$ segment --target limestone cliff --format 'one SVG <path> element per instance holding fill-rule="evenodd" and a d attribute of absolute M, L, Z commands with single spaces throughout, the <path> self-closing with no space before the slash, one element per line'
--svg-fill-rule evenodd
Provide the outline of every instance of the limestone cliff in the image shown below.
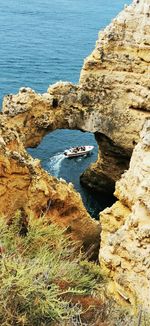
<path fill-rule="evenodd" d="M 100 32 L 96 47 L 92 54 L 86 59 L 82 70 L 79 85 L 74 85 L 60 82 L 50 86 L 47 92 L 43 95 L 37 94 L 31 90 L 22 88 L 18 94 L 5 97 L 3 105 L 3 111 L 10 119 L 10 125 L 17 125 L 24 135 L 24 142 L 25 146 L 33 146 L 37 145 L 45 134 L 57 128 L 65 128 L 78 129 L 95 133 L 99 146 L 99 153 L 97 162 L 83 175 L 81 180 L 89 186 L 100 191 L 112 192 L 114 188 L 114 184 L 128 166 L 132 151 L 139 138 L 139 133 L 143 125 L 145 119 L 150 113 L 150 84 L 149 80 L 150 66 L 150 35 L 149 0 L 140 0 L 125 8 L 112 22 L 104 31 Z"/>
<path fill-rule="evenodd" d="M 17 208 L 23 208 L 26 212 L 33 213 L 38 216 L 44 212 L 50 220 L 68 227 L 68 232 L 72 231 L 75 237 L 81 240 L 87 248 L 100 238 L 98 224 L 90 219 L 84 208 L 79 196 L 74 191 L 72 186 L 51 177 L 41 169 L 37 160 L 33 160 L 25 151 L 25 147 L 36 146 L 45 134 L 59 128 L 78 129 L 94 133 L 99 146 L 98 160 L 85 173 L 82 177 L 82 182 L 92 188 L 108 193 L 113 191 L 115 182 L 128 167 L 131 155 L 134 150 L 129 169 L 117 183 L 115 194 L 119 200 L 111 208 L 106 210 L 101 214 L 102 232 L 102 241 L 100 255 L 101 266 L 111 277 L 113 290 L 121 297 L 128 301 L 132 300 L 132 295 L 136 294 L 145 307 L 149 300 L 149 252 L 149 220 L 150 214 L 149 209 L 149 145 L 150 93 L 150 7 L 149 0 L 135 0 L 133 4 L 125 8 L 100 35 L 93 53 L 86 59 L 82 70 L 79 85 L 73 85 L 67 82 L 60 82 L 49 87 L 45 94 L 37 94 L 29 88 L 22 88 L 17 95 L 5 96 L 3 104 L 3 113 L 0 118 L 1 134 L 0 142 L 1 146 L 0 153 L 1 153 L 0 206 L 1 212 L 10 217 Z M 139 140 L 140 131 L 147 120 L 140 143 L 135 147 Z"/>
<path fill-rule="evenodd" d="M 120 13 L 104 31 L 100 32 L 96 47 L 92 54 L 86 59 L 81 73 L 80 82 L 80 86 L 92 105 L 91 120 L 94 111 L 95 119 L 94 131 L 100 132 L 99 151 L 99 157 L 97 163 L 83 175 L 82 181 L 86 183 L 90 183 L 92 178 L 98 173 L 101 183 L 99 180 L 99 188 L 106 184 L 113 186 L 115 182 L 123 171 L 128 168 L 128 164 L 133 148 L 138 141 L 139 137 L 139 133 L 142 127 L 145 117 L 150 115 L 147 111 L 150 111 L 150 82 L 149 78 L 150 70 L 150 20 L 149 15 L 150 13 L 149 0 L 142 0 L 138 1 L 134 1 L 132 5 L 125 7 L 124 11 Z"/>
<path fill-rule="evenodd" d="M 117 296 L 133 303 L 136 297 L 139 304 L 150 309 L 150 121 L 148 119 L 141 134 L 141 139 L 138 145 L 134 149 L 130 164 L 129 170 L 123 174 L 120 180 L 116 184 L 116 189 L 115 193 L 119 200 L 110 208 L 103 211 L 101 215 L 101 220 L 102 230 L 101 239 L 100 260 L 101 266 L 108 275 L 112 278 L 113 282 L 110 282 L 110 291 Z"/>
<path fill-rule="evenodd" d="M 7 129 L 7 121 L 1 117 L 0 144 L 0 214 L 3 214 L 9 221 L 15 214 L 16 210 L 20 209 L 24 211 L 27 216 L 39 217 L 44 214 L 50 221 L 66 228 L 68 234 L 70 234 L 74 239 L 79 240 L 86 250 L 91 250 L 91 254 L 98 252 L 100 236 L 100 230 L 99 223 L 93 220 L 86 211 L 83 205 L 80 195 L 75 192 L 72 184 L 68 184 L 63 180 L 59 180 L 49 175 L 41 168 L 39 160 L 35 160 L 26 152 L 22 143 L 16 131 Z"/>

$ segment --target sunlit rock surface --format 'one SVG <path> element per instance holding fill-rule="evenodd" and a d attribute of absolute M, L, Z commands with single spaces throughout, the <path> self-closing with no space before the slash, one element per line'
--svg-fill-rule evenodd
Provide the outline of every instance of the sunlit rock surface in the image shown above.
<path fill-rule="evenodd" d="M 10 130 L 6 127 L 6 120 L 0 119 L 1 128 L 0 133 L 0 214 L 4 215 L 9 220 L 14 217 L 15 213 L 18 209 L 22 210 L 29 216 L 38 218 L 44 215 L 52 222 L 66 228 L 68 236 L 70 234 L 74 239 L 79 240 L 86 250 L 90 251 L 90 255 L 98 253 L 100 237 L 100 230 L 99 223 L 93 220 L 89 215 L 84 207 L 80 196 L 74 189 L 72 184 L 68 184 L 63 180 L 59 180 L 51 176 L 41 168 L 39 160 L 32 159 L 31 155 L 28 155 L 16 131 Z"/>
<path fill-rule="evenodd" d="M 150 70 L 150 34 L 149 1 L 140 0 L 125 8 L 99 36 L 95 49 L 90 56 L 86 59 L 83 67 L 81 73 L 79 85 L 73 85 L 68 82 L 59 82 L 49 87 L 47 93 L 40 95 L 28 88 L 22 88 L 17 95 L 10 95 L 5 98 L 3 104 L 3 112 L 10 118 L 10 125 L 15 124 L 25 136 L 24 141 L 25 146 L 34 146 L 38 144 L 46 133 L 59 128 L 64 128 L 79 129 L 85 131 L 96 133 L 99 146 L 99 154 L 97 162 L 82 177 L 82 182 L 100 191 L 104 190 L 108 191 L 108 188 L 114 189 L 114 183 L 128 166 L 132 151 L 139 138 L 139 133 L 143 125 L 145 118 L 149 116 L 150 106 L 150 82 L 149 78 Z M 95 184 L 95 176 L 98 175 L 97 184 Z"/>
<path fill-rule="evenodd" d="M 91 114 L 87 109 L 86 118 L 81 126 L 83 128 L 87 128 L 87 124 L 86 120 L 94 121 L 93 131 L 101 132 L 99 144 L 99 155 L 97 163 L 92 166 L 82 177 L 82 181 L 90 185 L 97 172 L 101 177 L 98 188 L 102 187 L 106 184 L 112 186 L 124 170 L 128 168 L 128 164 L 133 148 L 138 141 L 141 128 L 146 117 L 150 115 L 150 80 L 149 78 L 150 72 L 150 5 L 149 0 L 146 1 L 140 0 L 125 8 L 112 22 L 104 31 L 100 32 L 99 37 L 94 51 L 85 61 L 81 74 L 80 81 L 80 87 L 84 95 L 88 97 L 92 110 Z"/>
<path fill-rule="evenodd" d="M 150 107 L 150 5 L 149 0 L 135 0 L 132 5 L 126 7 L 99 36 L 95 49 L 85 61 L 78 86 L 67 82 L 59 82 L 49 87 L 45 94 L 37 94 L 29 88 L 21 88 L 18 94 L 6 96 L 3 103 L 3 113 L 0 118 L 1 134 L 0 138 L 1 154 L 0 211 L 9 217 L 16 209 L 21 207 L 30 212 L 35 212 L 38 216 L 44 212 L 53 221 L 64 225 L 88 246 L 99 240 L 99 225 L 90 219 L 83 206 L 78 194 L 75 193 L 72 187 L 49 176 L 40 167 L 38 161 L 34 161 L 28 156 L 24 148 L 38 145 L 45 134 L 59 128 L 77 129 L 94 133 L 99 147 L 98 159 L 81 177 L 82 183 L 93 189 L 107 193 L 112 193 L 116 182 L 124 171 L 128 169 L 130 158 L 134 149 L 129 169 L 117 183 L 115 192 L 118 202 L 101 214 L 102 234 L 100 257 L 101 266 L 111 278 L 110 289 L 114 295 L 127 302 L 134 302 L 136 297 L 143 306 L 147 307 L 150 301 L 150 264 L 149 260 L 150 252 L 150 234 L 149 230 L 150 220 L 150 183 L 149 164 L 150 160 L 149 131 Z M 144 125 L 145 126 L 141 134 L 140 140 L 140 133 Z"/>
<path fill-rule="evenodd" d="M 110 281 L 110 290 L 113 295 L 120 297 L 123 299 L 125 298 L 133 303 L 133 302 L 137 296 L 137 302 L 145 307 L 150 308 L 150 119 L 145 124 L 143 131 L 141 133 L 141 139 L 134 149 L 130 164 L 129 170 L 123 174 L 120 180 L 116 184 L 116 189 L 115 193 L 119 201 L 115 203 L 112 207 L 103 211 L 101 215 L 101 220 L 102 230 L 101 239 L 100 260 L 101 266 L 108 275 L 112 278 L 113 282 Z"/>

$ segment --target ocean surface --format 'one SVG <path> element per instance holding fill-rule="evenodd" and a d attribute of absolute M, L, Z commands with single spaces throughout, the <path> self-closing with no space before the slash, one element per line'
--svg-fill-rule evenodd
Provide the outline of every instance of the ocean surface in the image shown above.
<path fill-rule="evenodd" d="M 81 69 L 85 57 L 89 55 L 94 48 L 99 30 L 103 29 L 123 8 L 124 4 L 128 4 L 132 1 L 126 0 L 25 0 L 0 0 L 0 107 L 4 95 L 12 93 L 17 93 L 19 88 L 23 86 L 31 87 L 38 92 L 45 92 L 50 84 L 60 80 L 69 81 L 77 83 L 79 79 Z M 29 152 L 35 157 L 39 157 L 44 168 L 52 174 L 72 182 L 77 190 L 81 193 L 85 205 L 93 216 L 97 216 L 99 210 L 103 209 L 108 204 L 109 198 L 97 198 L 96 194 L 91 194 L 80 185 L 79 180 L 79 176 L 91 162 L 95 161 L 97 156 L 97 146 L 93 134 L 83 133 L 79 131 L 58 130 L 44 138 L 43 142 L 35 149 L 29 149 Z M 95 145 L 94 151 L 90 156 L 68 160 L 62 156 L 62 152 L 67 146 L 92 144 Z"/>

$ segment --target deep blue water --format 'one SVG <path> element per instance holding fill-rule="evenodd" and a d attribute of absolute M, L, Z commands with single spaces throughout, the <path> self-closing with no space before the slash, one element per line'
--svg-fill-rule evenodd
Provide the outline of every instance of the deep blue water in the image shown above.
<path fill-rule="evenodd" d="M 78 82 L 79 77 L 84 58 L 91 52 L 95 45 L 99 30 L 104 28 L 111 20 L 123 7 L 124 3 L 130 3 L 130 0 L 25 0 L 0 0 L 0 104 L 4 95 L 17 92 L 20 87 L 25 86 L 31 87 L 39 92 L 46 92 L 48 85 L 60 80 L 68 80 L 74 82 Z M 94 144 L 94 140 L 93 135 L 80 133 L 79 131 L 57 131 L 46 137 L 43 142 L 32 154 L 41 158 L 43 166 L 52 173 L 64 177 L 67 181 L 71 180 L 82 195 L 85 202 L 90 208 L 98 205 L 99 209 L 104 203 L 103 199 L 96 200 L 94 195 L 89 197 L 88 193 L 79 186 L 79 175 L 90 163 L 96 159 L 97 153 L 96 147 L 92 155 L 79 161 L 75 159 L 69 163 L 61 159 L 60 153 L 65 146 L 69 145 Z M 56 171 L 58 166 L 60 172 Z"/>
<path fill-rule="evenodd" d="M 89 166 L 91 162 L 95 161 L 97 157 L 97 144 L 95 141 L 94 135 L 89 133 L 84 133 L 80 131 L 68 130 L 57 130 L 52 133 L 44 138 L 41 144 L 35 149 L 28 149 L 28 151 L 33 157 L 37 157 L 41 159 L 42 165 L 49 173 L 59 178 L 62 178 L 69 182 L 71 181 L 74 185 L 76 189 L 81 195 L 85 205 L 90 213 L 94 217 L 98 216 L 99 211 L 106 207 L 108 202 L 108 198 L 103 197 L 99 198 L 96 194 L 92 194 L 80 185 L 79 178 L 80 174 Z M 66 148 L 73 146 L 88 145 L 86 144 L 95 145 L 94 149 L 91 154 L 86 156 L 73 158 L 69 159 L 65 157 L 63 153 Z"/>
<path fill-rule="evenodd" d="M 35 0 L 1 0 L 0 3 L 0 99 L 5 94 L 14 92 L 18 92 L 18 88 L 22 86 L 29 86 L 37 91 L 42 92 L 46 90 L 49 84 L 53 83 L 59 80 L 68 80 L 74 82 L 78 82 L 81 67 L 84 59 L 94 48 L 99 30 L 104 28 L 111 20 L 123 7 L 124 3 L 130 3 L 130 0 Z"/>

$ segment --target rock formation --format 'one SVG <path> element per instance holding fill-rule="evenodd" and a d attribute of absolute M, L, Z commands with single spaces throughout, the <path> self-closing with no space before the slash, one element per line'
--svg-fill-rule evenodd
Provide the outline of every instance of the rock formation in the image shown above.
<path fill-rule="evenodd" d="M 100 237 L 100 230 L 99 223 L 93 220 L 86 211 L 83 205 L 80 195 L 75 192 L 72 184 L 68 184 L 63 180 L 59 180 L 49 175 L 41 168 L 39 160 L 32 158 L 26 151 L 16 131 L 7 128 L 7 121 L 1 117 L 0 122 L 1 127 L 0 134 L 0 213 L 4 215 L 9 220 L 14 217 L 15 213 L 18 209 L 22 210 L 27 216 L 40 217 L 44 214 L 51 222 L 58 224 L 67 229 L 67 233 L 71 235 L 74 239 L 79 240 L 86 250 L 90 250 L 91 255 L 98 253 Z"/>
<path fill-rule="evenodd" d="M 136 296 L 139 304 L 150 309 L 150 119 L 145 124 L 144 129 L 141 133 L 141 139 L 134 149 L 130 164 L 129 170 L 123 174 L 120 180 L 116 184 L 116 189 L 115 193 L 119 201 L 114 204 L 111 208 L 108 208 L 102 212 L 101 217 L 102 230 L 101 237 L 100 262 L 103 269 L 113 280 L 110 284 L 110 291 L 118 297 L 132 302 L 132 304 Z"/>
<path fill-rule="evenodd" d="M 78 86 L 70 83 L 59 82 L 49 87 L 45 94 L 37 94 L 29 88 L 22 88 L 17 95 L 5 96 L 3 104 L 3 113 L 0 118 L 1 132 L 1 161 L 0 202 L 1 212 L 10 217 L 18 207 L 28 212 L 33 212 L 38 216 L 44 212 L 53 221 L 68 227 L 87 247 L 94 243 L 94 238 L 98 240 L 98 224 L 90 219 L 85 210 L 78 195 L 74 191 L 72 187 L 51 177 L 39 167 L 39 162 L 34 160 L 26 153 L 24 148 L 37 146 L 45 134 L 59 128 L 78 129 L 94 133 L 99 146 L 98 160 L 81 177 L 82 182 L 93 189 L 107 193 L 112 193 L 116 182 L 128 167 L 132 152 L 135 147 L 129 171 L 125 173 L 117 184 L 115 194 L 119 201 L 101 214 L 102 234 L 102 239 L 100 255 L 101 267 L 112 277 L 113 291 L 123 298 L 132 300 L 131 293 L 135 292 L 145 307 L 149 299 L 149 260 L 148 256 L 150 252 L 149 243 L 149 187 L 148 174 L 149 142 L 150 96 L 150 84 L 149 80 L 150 66 L 150 7 L 149 0 L 136 0 L 121 13 L 112 22 L 105 30 L 101 32 L 94 51 L 85 61 Z M 139 144 L 135 148 L 140 138 L 140 133 L 145 121 L 147 121 Z M 143 288 L 141 292 L 141 283 Z"/>
<path fill-rule="evenodd" d="M 100 32 L 96 47 L 92 54 L 86 59 L 83 68 L 81 72 L 80 83 L 84 96 L 88 96 L 89 103 L 92 103 L 91 121 L 93 112 L 96 118 L 94 130 L 100 133 L 99 150 L 99 157 L 97 163 L 92 166 L 82 177 L 82 181 L 86 183 L 91 183 L 91 178 L 96 177 L 97 172 L 102 181 L 99 181 L 99 188 L 107 184 L 112 186 L 124 170 L 127 169 L 129 160 L 133 149 L 139 138 L 139 132 L 143 124 L 145 117 L 149 116 L 150 106 L 150 84 L 149 80 L 150 66 L 150 21 L 149 16 L 150 12 L 149 1 L 141 0 L 139 1 L 134 1 L 132 5 L 125 8 L 104 31 Z"/>
<path fill-rule="evenodd" d="M 47 92 L 43 95 L 37 94 L 31 90 L 22 88 L 18 94 L 5 97 L 3 105 L 3 112 L 9 117 L 11 117 L 10 122 L 17 125 L 25 136 L 25 146 L 33 146 L 37 145 L 45 134 L 57 128 L 65 128 L 78 129 L 95 133 L 99 146 L 99 153 L 97 162 L 83 175 L 81 180 L 89 186 L 100 191 L 112 192 L 114 188 L 114 183 L 128 166 L 132 151 L 139 138 L 139 133 L 143 125 L 145 118 L 149 116 L 150 104 L 149 80 L 150 46 L 150 37 L 149 0 L 141 0 L 139 1 L 134 1 L 132 5 L 125 8 L 123 12 L 119 14 L 105 30 L 101 32 L 94 51 L 85 61 L 81 74 L 79 85 L 74 85 L 60 82 L 50 86 Z"/>

